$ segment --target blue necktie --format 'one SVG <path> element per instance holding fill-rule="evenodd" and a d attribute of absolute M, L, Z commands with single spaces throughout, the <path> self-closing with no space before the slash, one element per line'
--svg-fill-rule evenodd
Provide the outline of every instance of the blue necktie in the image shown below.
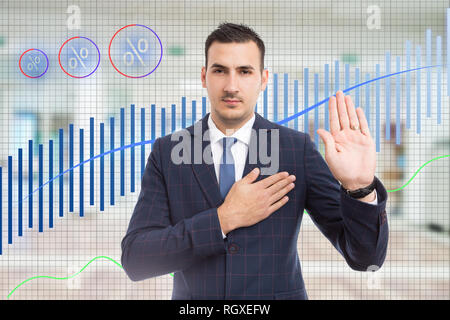
<path fill-rule="evenodd" d="M 219 182 L 220 190 L 223 200 L 232 186 L 235 182 L 235 170 L 234 159 L 231 152 L 231 147 L 237 140 L 237 138 L 231 137 L 223 137 L 223 150 L 222 159 L 220 163 Z"/>

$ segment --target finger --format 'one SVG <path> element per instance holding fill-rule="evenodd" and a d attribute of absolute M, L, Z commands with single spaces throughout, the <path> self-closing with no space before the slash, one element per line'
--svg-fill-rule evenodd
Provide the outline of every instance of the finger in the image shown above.
<path fill-rule="evenodd" d="M 337 107 L 340 125 L 341 130 L 349 128 L 349 118 L 347 113 L 347 109 L 345 101 L 343 92 L 340 90 L 336 92 Z"/>
<path fill-rule="evenodd" d="M 358 107 L 356 110 L 356 114 L 357 113 L 360 125 L 360 129 L 363 134 L 370 137 L 371 136 L 370 131 L 367 120 L 365 116 L 365 114 L 362 108 Z"/>
<path fill-rule="evenodd" d="M 332 95 L 329 99 L 329 113 L 330 131 L 333 135 L 340 131 L 340 127 L 338 114 L 336 102 L 336 98 Z"/>
<path fill-rule="evenodd" d="M 337 152 L 334 137 L 329 132 L 323 129 L 318 129 L 317 132 L 318 134 L 321 138 L 322 139 L 325 146 L 325 152 L 330 155 L 332 155 L 336 153 Z"/>
<path fill-rule="evenodd" d="M 285 178 L 289 176 L 288 172 L 283 171 L 285 172 L 280 172 L 270 176 L 257 182 L 256 184 L 258 184 L 265 189 L 269 187 L 278 181 Z"/>
<path fill-rule="evenodd" d="M 347 111 L 347 113 L 349 117 L 350 124 L 350 128 L 352 128 L 357 127 L 359 130 L 360 126 L 360 125 L 357 114 L 356 113 L 354 104 L 351 98 L 352 97 L 348 95 L 344 97 L 346 105 Z"/>
<path fill-rule="evenodd" d="M 294 183 L 290 183 L 269 197 L 269 203 L 271 203 L 272 204 L 280 199 L 293 189 L 295 186 L 295 184 Z"/>
<path fill-rule="evenodd" d="M 286 196 L 284 197 L 270 206 L 268 210 L 269 211 L 269 215 L 273 213 L 274 212 L 279 209 L 288 202 L 289 198 L 290 197 Z"/>
<path fill-rule="evenodd" d="M 279 181 L 272 185 L 268 188 L 267 189 L 270 195 L 272 195 L 274 194 L 294 181 L 295 181 L 295 177 L 294 175 L 290 175 L 290 176 Z"/>
<path fill-rule="evenodd" d="M 252 183 L 259 175 L 259 168 L 255 168 L 243 178 L 241 179 L 245 182 L 248 183 Z"/>

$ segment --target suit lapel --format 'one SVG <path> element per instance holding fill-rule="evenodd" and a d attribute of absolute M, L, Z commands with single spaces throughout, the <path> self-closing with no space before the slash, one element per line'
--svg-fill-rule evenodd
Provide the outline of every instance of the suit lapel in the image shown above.
<path fill-rule="evenodd" d="M 199 164 L 195 162 L 194 156 L 195 152 L 191 152 L 191 166 L 198 183 L 210 205 L 214 207 L 219 206 L 223 201 L 220 191 L 218 180 L 216 176 L 214 165 L 212 158 L 211 148 L 209 146 L 208 151 L 210 155 L 211 163 L 206 163 L 202 158 Z M 270 150 L 270 129 L 274 127 L 272 123 L 255 112 L 255 121 L 252 128 L 256 131 L 256 135 L 252 133 L 250 141 L 249 150 L 247 154 L 243 175 L 244 178 L 252 169 L 264 166 L 260 161 L 259 156 L 253 156 L 250 159 L 250 154 L 251 150 L 255 150 L 256 154 L 259 149 L 258 140 L 260 129 L 267 129 L 268 144 L 268 150 Z M 201 145 L 201 155 L 205 155 L 205 149 L 210 145 L 209 130 L 207 133 L 208 125 L 207 121 L 210 114 L 210 112 L 194 124 L 187 128 L 193 137 L 191 146 L 194 151 Z M 256 181 L 260 180 L 263 176 L 259 175 Z"/>

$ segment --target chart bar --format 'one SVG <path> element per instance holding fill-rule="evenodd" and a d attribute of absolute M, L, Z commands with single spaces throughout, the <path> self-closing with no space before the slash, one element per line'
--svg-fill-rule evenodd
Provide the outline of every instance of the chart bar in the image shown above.
<path fill-rule="evenodd" d="M 421 74 L 420 70 L 416 70 L 416 103 L 417 101 L 416 108 L 416 124 L 417 126 L 416 131 L 419 135 L 421 131 L 421 96 L 420 92 L 421 88 Z M 421 46 L 417 46 L 416 49 L 416 68 L 420 68 L 421 66 Z"/>
<path fill-rule="evenodd" d="M 273 78 L 273 117 L 273 121 L 276 122 L 278 121 L 278 74 L 276 73 L 274 73 Z"/>
<path fill-rule="evenodd" d="M 64 187 L 63 166 L 64 145 L 63 134 L 63 130 L 61 127 L 59 130 L 59 183 L 59 216 L 63 218 L 63 211 L 64 205 L 63 207 L 64 199 Z"/>
<path fill-rule="evenodd" d="M 23 202 L 22 204 L 23 192 L 22 188 L 23 180 L 23 152 L 22 148 L 19 148 L 18 151 L 18 235 L 19 237 L 23 235 L 23 217 L 22 219 L 23 211 Z M 0 233 L 0 238 L 1 236 L 1 231 Z"/>
<path fill-rule="evenodd" d="M 264 118 L 267 119 L 268 119 L 268 85 L 267 85 L 264 91 L 263 98 L 263 106 Z"/>
<path fill-rule="evenodd" d="M 135 192 L 135 147 L 133 146 L 132 145 L 131 150 L 130 175 L 130 192 Z M 131 144 L 134 145 L 135 143 L 135 105 L 131 103 L 131 114 L 130 119 L 131 125 L 130 123 L 131 135 Z"/>
<path fill-rule="evenodd" d="M 100 159 L 100 211 L 104 211 L 104 156 L 101 156 Z M 100 122 L 100 154 L 104 154 L 104 123 Z"/>
<path fill-rule="evenodd" d="M 13 223 L 12 211 L 12 198 L 13 196 L 12 191 L 13 193 L 12 186 L 12 170 L 13 172 L 12 165 L 12 156 L 8 156 L 8 244 L 12 244 Z"/>
<path fill-rule="evenodd" d="M 337 60 L 335 60 L 335 91 L 336 93 L 339 89 L 339 76 L 340 78 L 339 71 L 339 61 Z"/>
<path fill-rule="evenodd" d="M 155 141 L 154 140 L 156 139 L 156 108 L 155 104 L 152 104 L 151 107 L 151 140 Z M 186 109 L 185 111 L 186 105 L 184 108 L 184 117 L 183 115 L 184 120 L 184 124 L 183 128 L 185 128 L 186 122 Z M 151 151 L 153 148 L 153 143 L 150 146 Z"/>
<path fill-rule="evenodd" d="M 296 78 L 294 81 L 294 114 L 296 114 L 300 111 L 298 111 L 299 107 L 298 100 L 298 81 Z M 294 120 L 294 129 L 298 131 L 298 118 L 297 116 Z"/>
<path fill-rule="evenodd" d="M 355 88 L 355 108 L 360 107 L 360 88 L 359 86 Z M 358 85 L 360 82 L 360 70 L 359 68 L 355 68 L 355 85 Z"/>
<path fill-rule="evenodd" d="M 427 29 L 426 32 L 426 63 L 427 67 L 432 65 L 432 60 L 431 56 L 432 46 L 431 41 L 432 43 L 432 36 L 431 29 Z M 431 68 L 427 68 L 427 118 L 431 117 Z"/>
<path fill-rule="evenodd" d="M 182 99 L 182 127 L 183 129 L 186 128 L 186 97 L 183 96 Z M 154 131 L 153 120 L 154 122 L 153 112 L 152 113 L 152 140 L 154 139 L 153 136 L 153 129 Z M 153 107 L 153 105 L 151 106 Z M 153 108 L 151 109 L 153 110 Z"/>
<path fill-rule="evenodd" d="M 380 150 L 380 129 L 381 125 L 380 116 L 380 81 L 376 81 L 375 83 L 376 89 L 376 151 L 379 152 Z M 380 78 L 380 65 L 376 63 L 376 78 Z"/>
<path fill-rule="evenodd" d="M 33 194 L 32 196 L 33 190 L 33 141 L 29 139 L 28 144 L 28 195 L 29 193 L 28 202 L 28 224 L 29 228 L 33 228 Z"/>
<path fill-rule="evenodd" d="M 365 115 L 368 125 L 370 131 L 371 128 L 371 118 L 370 99 L 370 83 L 367 81 L 370 81 L 370 74 L 368 73 L 366 73 L 365 81 L 368 82 L 365 86 L 365 106 L 366 104 L 365 111 Z"/>
<path fill-rule="evenodd" d="M 172 133 L 176 131 L 176 105 L 174 104 L 172 104 L 171 119 L 171 123 L 172 127 L 171 131 Z"/>
<path fill-rule="evenodd" d="M 317 150 L 319 146 L 319 136 L 317 132 L 319 128 L 319 109 L 317 106 L 314 110 L 314 139 Z M 317 104 L 319 101 L 318 93 L 319 85 L 319 76 L 316 72 L 314 75 L 314 104 Z"/>
<path fill-rule="evenodd" d="M 407 72 L 406 75 L 406 128 L 410 130 L 411 124 L 411 77 L 410 72 Z M 406 41 L 406 70 L 410 70 L 411 66 L 411 45 L 410 40 Z"/>
<path fill-rule="evenodd" d="M 94 205 L 94 161 L 95 160 L 90 160 L 90 206 Z M 90 116 L 90 159 L 94 158 L 94 118 Z"/>
<path fill-rule="evenodd" d="M 309 72 L 308 68 L 304 68 L 304 109 L 307 109 L 308 107 L 308 70 Z M 309 125 L 308 114 L 307 112 L 303 114 L 304 118 L 304 131 L 305 133 L 309 134 Z"/>
<path fill-rule="evenodd" d="M 284 87 L 284 102 L 283 100 L 284 106 L 284 119 L 288 118 L 288 74 L 286 73 L 284 73 L 284 79 L 283 83 Z M 285 122 L 287 123 L 284 123 L 284 126 L 288 127 L 289 122 Z"/>
<path fill-rule="evenodd" d="M 191 124 L 193 125 L 195 123 L 196 119 L 196 100 L 192 100 L 192 105 L 191 103 L 192 108 L 191 113 Z"/>
<path fill-rule="evenodd" d="M 141 142 L 144 142 L 145 140 L 145 108 L 141 108 Z M 141 179 L 142 179 L 145 168 L 145 144 L 142 144 L 141 147 Z"/>
<path fill-rule="evenodd" d="M 325 64 L 324 69 L 325 67 L 324 74 L 324 98 L 328 99 L 325 104 L 325 121 L 324 119 L 325 125 L 325 130 L 329 131 L 329 112 L 328 108 L 329 92 L 329 64 Z"/>
<path fill-rule="evenodd" d="M 401 140 L 401 123 L 400 114 L 401 114 L 400 107 L 401 109 L 400 103 L 401 85 L 401 81 L 400 74 L 397 74 L 396 77 L 396 144 L 399 145 Z M 400 63 L 400 58 L 398 55 L 396 58 L 396 72 L 399 73 L 401 68 Z"/>
<path fill-rule="evenodd" d="M 125 194 L 125 150 L 121 148 L 120 155 L 120 196 L 124 196 Z M 123 148 L 125 144 L 125 117 L 124 108 L 120 108 L 120 147 Z"/>
<path fill-rule="evenodd" d="M 69 212 L 73 212 L 74 210 L 74 175 L 73 171 L 74 163 L 74 128 L 73 124 L 69 124 L 69 170 L 70 168 L 69 175 Z"/>
<path fill-rule="evenodd" d="M 84 165 L 82 164 L 84 160 L 84 129 L 79 129 L 79 136 L 80 134 L 79 141 L 79 151 L 80 153 L 79 158 L 80 162 L 79 171 L 79 181 L 80 185 L 79 186 L 79 216 L 82 217 L 84 216 Z"/>
<path fill-rule="evenodd" d="M 165 135 L 165 129 L 166 117 L 165 108 L 161 108 L 161 137 L 164 137 Z M 196 101 L 193 101 L 193 111 L 195 110 L 195 106 L 194 102 Z M 195 112 L 194 113 L 195 115 Z"/>
<path fill-rule="evenodd" d="M 202 118 L 206 115 L 207 111 L 206 113 L 206 97 L 202 97 Z"/>
<path fill-rule="evenodd" d="M 39 209 L 38 213 L 39 221 L 39 232 L 43 232 L 43 144 L 39 144 L 38 148 L 39 154 L 39 164 L 38 162 L 39 170 L 38 176 L 39 182 L 39 193 L 38 191 L 39 199 Z"/>
<path fill-rule="evenodd" d="M 115 204 L 114 193 L 114 185 L 115 187 L 114 180 L 114 152 L 110 152 L 110 205 L 114 205 Z M 115 132 L 114 127 L 114 117 L 110 117 L 110 151 L 114 150 L 114 136 Z"/>
<path fill-rule="evenodd" d="M 53 140 L 49 140 L 49 191 L 49 228 L 53 228 L 53 177 Z"/>
<path fill-rule="evenodd" d="M 349 88 L 350 84 L 349 86 L 350 80 L 350 67 L 348 63 L 346 63 L 345 66 L 345 89 Z"/>
<path fill-rule="evenodd" d="M 447 55 L 447 96 L 450 96 L 450 70 L 449 72 L 450 64 L 450 8 L 447 8 L 447 20 L 446 25 L 447 45 L 446 49 Z"/>
<path fill-rule="evenodd" d="M 385 78 L 385 128 L 385 138 L 386 140 L 390 140 L 391 121 L 390 114 L 390 99 L 391 95 L 390 86 L 390 77 L 386 77 L 388 78 Z M 390 74 L 390 69 L 391 71 L 390 64 L 391 59 L 390 56 L 390 52 L 388 51 L 385 55 L 385 73 L 386 75 Z"/>
<path fill-rule="evenodd" d="M 442 41 L 440 36 L 436 36 L 436 59 L 437 59 L 436 63 L 438 67 L 437 68 L 437 124 L 441 124 L 441 98 L 442 92 L 441 94 L 442 74 L 442 50 L 441 45 L 442 47 Z"/>

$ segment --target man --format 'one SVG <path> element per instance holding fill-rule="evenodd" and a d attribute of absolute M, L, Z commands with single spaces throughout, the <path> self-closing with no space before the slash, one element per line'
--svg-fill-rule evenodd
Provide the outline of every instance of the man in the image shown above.
<path fill-rule="evenodd" d="M 200 143 L 202 154 L 211 154 L 214 161 L 209 163 L 194 163 L 192 154 L 184 150 L 191 163 L 174 163 L 172 152 L 178 142 L 170 135 L 156 139 L 143 176 L 141 191 L 127 233 L 122 242 L 122 264 L 127 274 L 132 280 L 137 281 L 173 272 L 174 279 L 172 299 L 308 299 L 297 252 L 297 240 L 304 208 L 320 230 L 341 254 L 352 269 L 363 271 L 374 265 L 380 267 L 385 260 L 388 238 L 388 227 L 385 208 L 388 194 L 375 175 L 376 160 L 375 149 L 363 111 L 359 108 L 355 109 L 351 98 L 340 91 L 329 102 L 330 132 L 321 129 L 317 132 L 325 143 L 325 162 L 308 135 L 266 120 L 253 110 L 258 96 L 266 87 L 268 80 L 268 71 L 264 69 L 264 44 L 255 32 L 245 25 L 223 24 L 208 37 L 205 44 L 206 63 L 201 72 L 202 85 L 207 89 L 212 111 L 186 131 L 190 147 Z M 278 172 L 265 177 L 261 174 L 264 168 L 263 161 L 249 162 L 253 157 L 253 145 L 260 145 L 260 140 L 251 135 L 252 128 L 260 138 L 263 130 L 272 138 L 278 135 L 276 145 L 279 149 Z M 268 146 L 273 150 L 273 139 L 269 139 Z"/>

